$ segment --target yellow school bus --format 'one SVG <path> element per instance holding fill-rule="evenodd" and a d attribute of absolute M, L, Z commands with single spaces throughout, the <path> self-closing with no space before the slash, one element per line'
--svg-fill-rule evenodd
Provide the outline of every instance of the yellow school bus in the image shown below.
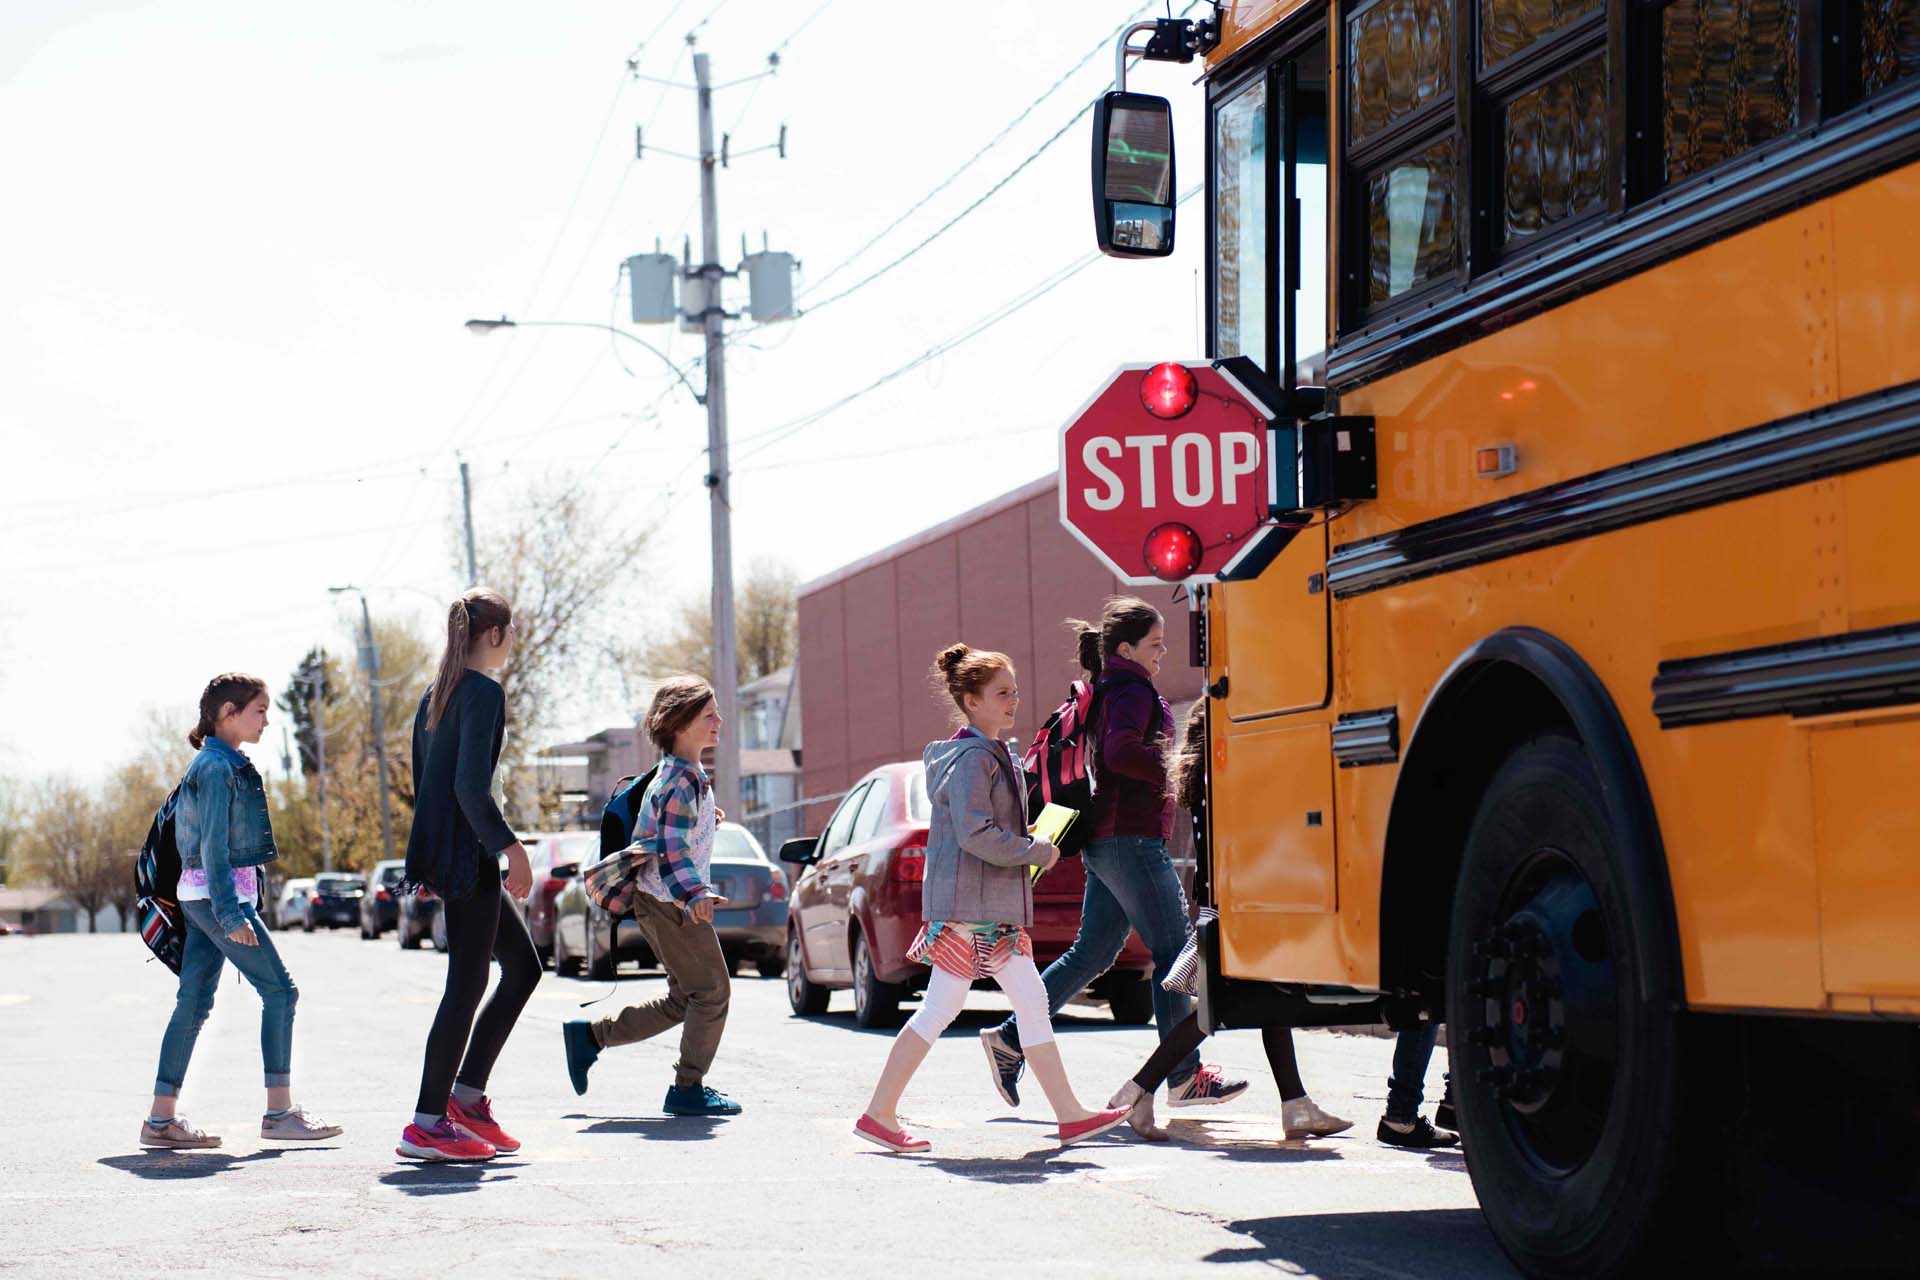
<path fill-rule="evenodd" d="M 1273 516 L 1293 533 L 1233 580 L 1196 586 L 1210 699 L 1210 886 L 1220 920 L 1205 936 L 1202 1012 L 1209 1027 L 1443 1021 L 1470 1173 L 1492 1231 L 1521 1268 L 1536 1275 L 1610 1275 L 1671 1261 L 1679 1244 L 1791 1258 L 1788 1224 L 1869 1247 L 1912 1237 L 1920 1084 L 1920 0 L 1258 0 L 1219 6 L 1205 23 L 1144 24 L 1149 58 L 1203 57 L 1204 75 L 1161 73 L 1179 112 L 1206 112 L 1206 213 L 1178 230 L 1206 238 L 1210 357 L 1249 356 L 1270 375 L 1287 407 L 1274 429 L 1297 457 Z M 1171 251 L 1175 226 L 1147 183 L 1107 184 L 1096 133 L 1095 209 L 1103 247 L 1122 257 Z M 1095 128 L 1140 127 L 1138 94 L 1104 104 Z M 1886 1196 L 1906 1196 L 1904 1218 L 1852 1217 Z"/>

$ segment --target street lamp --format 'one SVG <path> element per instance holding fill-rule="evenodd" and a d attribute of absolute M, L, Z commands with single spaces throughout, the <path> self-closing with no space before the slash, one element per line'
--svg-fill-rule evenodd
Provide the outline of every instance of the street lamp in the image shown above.
<path fill-rule="evenodd" d="M 391 861 L 394 855 L 380 676 L 380 655 L 371 628 L 370 613 L 365 592 L 355 585 L 329 587 L 329 593 L 336 595 L 350 592 L 358 595 L 362 607 L 363 633 L 360 653 L 361 665 L 368 675 L 370 694 L 370 729 L 379 769 L 380 803 L 384 858 Z"/>
<path fill-rule="evenodd" d="M 499 330 L 523 327 L 566 327 L 599 330 L 615 335 L 643 348 L 666 365 L 699 404 L 706 405 L 706 393 L 694 386 L 683 369 L 656 347 L 628 331 L 613 325 L 590 322 L 556 321 L 516 321 L 503 315 L 497 319 L 474 318 L 464 322 L 464 327 L 476 336 L 485 336 Z"/>

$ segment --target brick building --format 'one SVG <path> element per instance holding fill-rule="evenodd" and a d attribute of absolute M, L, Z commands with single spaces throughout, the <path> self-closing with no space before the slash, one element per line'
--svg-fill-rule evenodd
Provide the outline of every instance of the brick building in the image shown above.
<path fill-rule="evenodd" d="M 1190 665 L 1186 608 L 1173 602 L 1170 587 L 1124 587 L 1060 525 L 1056 480 L 1050 475 L 801 587 L 798 603 L 801 716 L 806 735 L 801 791 L 822 801 L 807 808 L 805 830 L 816 834 L 832 811 L 830 801 L 878 763 L 918 758 L 927 742 L 951 731 L 944 699 L 937 701 L 928 677 L 936 652 L 956 640 L 1008 653 L 1017 668 L 1023 697 L 1017 736 L 1025 743 L 1078 674 L 1070 636 L 1061 624 L 1069 617 L 1095 618 L 1105 597 L 1125 592 L 1141 595 L 1167 614 L 1170 653 L 1157 684 L 1180 716 L 1201 692 L 1202 672 Z"/>

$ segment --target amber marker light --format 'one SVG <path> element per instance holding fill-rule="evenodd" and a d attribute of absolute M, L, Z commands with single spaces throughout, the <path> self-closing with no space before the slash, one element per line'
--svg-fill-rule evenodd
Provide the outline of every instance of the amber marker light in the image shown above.
<path fill-rule="evenodd" d="M 1193 408 L 1198 398 L 1197 382 L 1192 372 L 1178 362 L 1163 362 L 1150 368 L 1142 378 L 1140 391 L 1143 407 L 1153 416 L 1162 420 L 1172 420 L 1183 416 Z"/>

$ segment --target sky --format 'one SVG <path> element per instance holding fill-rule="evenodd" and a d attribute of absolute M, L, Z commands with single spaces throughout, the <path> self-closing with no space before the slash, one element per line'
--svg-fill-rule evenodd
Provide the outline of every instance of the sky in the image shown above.
<path fill-rule="evenodd" d="M 583 486 L 605 501 L 617 528 L 657 526 L 656 550 L 618 606 L 621 627 L 663 631 L 676 605 L 711 588 L 705 415 L 661 361 L 635 345 L 581 328 L 468 334 L 468 317 L 628 324 L 618 267 L 629 254 L 699 242 L 698 166 L 664 152 L 698 150 L 688 33 L 721 84 L 779 70 L 716 93 L 718 130 L 732 134 L 734 161 L 718 173 L 721 263 L 737 266 L 743 237 L 798 256 L 801 317 L 742 336 L 727 349 L 736 577 L 769 557 L 812 579 L 1053 470 L 1063 423 L 1119 364 L 1199 355 L 1200 202 L 1185 206 L 1176 254 L 1154 263 L 1100 259 L 1053 283 L 1092 251 L 1086 118 L 1013 173 L 1111 81 L 1113 29 L 1144 7 L 1135 0 L 877 6 L 843 0 L 661 0 L 630 4 L 346 0 L 320 9 L 211 0 L 8 0 L 0 17 L 0 774 L 97 778 L 135 749 L 155 711 L 183 716 L 213 673 L 250 669 L 279 686 L 312 644 L 350 655 L 359 603 L 328 588 L 362 586 L 374 613 L 435 632 L 457 590 L 458 458 L 469 462 L 482 535 L 539 479 Z M 1154 65 L 1131 73 L 1128 87 L 1174 100 L 1182 188 L 1201 178 L 1203 101 L 1195 67 Z M 563 739 L 631 718 L 614 693 L 582 690 L 559 711 Z M 679 365 L 699 357 L 699 336 L 651 325 L 635 331 Z M 815 307 L 906 253 L 1004 180 L 1006 184 L 921 251 L 831 305 Z M 786 124 L 789 153 L 741 156 Z M 256 758 L 278 764 L 278 729 Z"/>

